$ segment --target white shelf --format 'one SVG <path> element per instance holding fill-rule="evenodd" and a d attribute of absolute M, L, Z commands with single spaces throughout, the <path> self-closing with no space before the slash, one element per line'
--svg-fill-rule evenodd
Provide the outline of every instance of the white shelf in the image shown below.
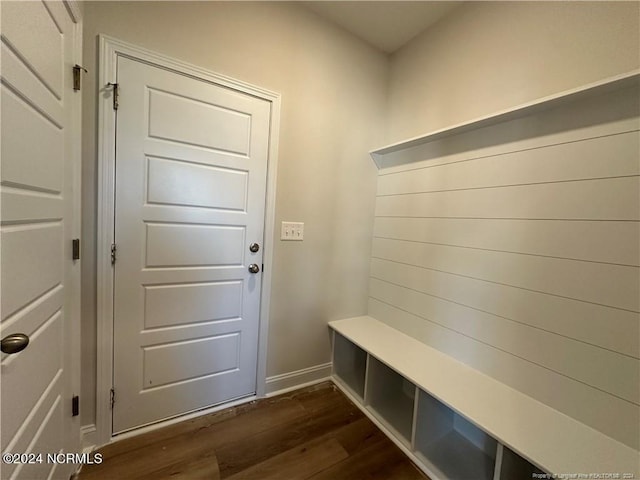
<path fill-rule="evenodd" d="M 554 409 L 412 338 L 369 316 L 364 316 L 329 322 L 330 327 L 351 342 L 388 367 L 496 440 L 545 471 L 554 474 L 565 474 L 569 472 L 617 472 L 634 474 L 636 478 L 640 477 L 640 453 L 633 449 Z M 374 386 L 369 371 L 367 380 L 369 393 Z M 376 410 L 387 420 L 385 412 Z M 371 402 L 373 409 L 380 408 Z"/>
<path fill-rule="evenodd" d="M 582 99 L 637 85 L 640 79 L 640 70 L 636 70 L 609 78 L 580 87 L 539 99 L 516 107 L 445 128 L 372 150 L 370 154 L 379 169 L 388 166 L 385 157 L 400 151 L 439 140 L 450 136 L 457 135 L 481 128 L 516 119 Z"/>

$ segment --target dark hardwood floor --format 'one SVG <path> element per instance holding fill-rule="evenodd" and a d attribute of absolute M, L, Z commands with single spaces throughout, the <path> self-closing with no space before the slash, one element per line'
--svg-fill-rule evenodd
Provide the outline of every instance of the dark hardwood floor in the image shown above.
<path fill-rule="evenodd" d="M 427 479 L 398 448 L 331 383 L 327 382 L 276 397 L 260 400 L 183 422 L 112 444 L 99 449 L 105 459 L 101 465 L 84 465 L 78 480 L 110 479 L 197 480 L 201 479 L 258 480 L 381 480 L 385 479 L 410 480 Z"/>

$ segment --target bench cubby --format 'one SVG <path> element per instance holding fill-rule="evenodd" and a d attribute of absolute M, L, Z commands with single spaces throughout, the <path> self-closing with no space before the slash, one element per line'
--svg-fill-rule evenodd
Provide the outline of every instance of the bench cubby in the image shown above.
<path fill-rule="evenodd" d="M 415 447 L 416 455 L 435 472 L 440 473 L 441 477 L 454 479 L 463 478 L 482 480 L 493 480 L 495 468 L 497 441 L 450 408 L 427 393 L 421 390 L 419 391 L 415 435 Z"/>
<path fill-rule="evenodd" d="M 369 361 L 366 402 L 370 411 L 393 430 L 401 441 L 407 445 L 411 443 L 414 404 L 417 388 L 403 377 L 380 361 L 372 357 Z"/>
<path fill-rule="evenodd" d="M 637 451 L 522 393 L 440 352 L 369 316 L 363 316 L 329 322 L 333 337 L 333 381 L 354 403 L 433 480 L 510 480 L 529 479 L 546 473 L 552 475 L 610 472 L 623 472 L 630 478 L 639 478 L 640 458 Z"/>
<path fill-rule="evenodd" d="M 348 340 L 338 333 L 336 333 L 334 338 L 333 355 L 333 367 L 334 375 L 342 382 L 343 386 L 347 388 L 358 398 L 362 401 L 364 400 L 365 376 L 367 357 L 367 353 Z"/>

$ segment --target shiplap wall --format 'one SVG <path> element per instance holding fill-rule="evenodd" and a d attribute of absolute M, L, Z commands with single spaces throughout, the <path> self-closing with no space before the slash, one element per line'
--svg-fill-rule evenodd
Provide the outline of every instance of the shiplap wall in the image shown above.
<path fill-rule="evenodd" d="M 549 110 L 386 155 L 385 166 L 379 173 L 371 268 L 369 314 L 398 329 L 632 447 L 640 449 L 640 181 L 639 88 L 632 87 L 581 100 Z"/>

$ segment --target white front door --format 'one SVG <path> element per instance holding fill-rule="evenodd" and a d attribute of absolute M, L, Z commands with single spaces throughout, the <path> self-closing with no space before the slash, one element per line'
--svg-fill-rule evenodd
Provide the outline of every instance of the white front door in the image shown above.
<path fill-rule="evenodd" d="M 248 267 L 261 268 L 270 113 L 270 102 L 181 73 L 120 56 L 117 62 L 118 100 L 116 146 L 114 333 L 114 385 L 113 434 L 255 393 L 261 282 L 261 272 L 251 273 Z M 253 242 L 261 247 L 255 253 L 249 249 Z"/>
<path fill-rule="evenodd" d="M 8 455 L 0 465 L 1 479 L 68 479 L 75 465 L 59 464 L 46 457 L 47 453 L 80 453 L 79 417 L 72 418 L 72 395 L 79 392 L 79 261 L 72 261 L 72 240 L 78 230 L 79 126 L 79 92 L 73 92 L 72 72 L 76 43 L 81 33 L 78 25 L 63 2 L 1 2 L 1 162 L 1 315 L 0 334 L 6 351 L 8 337 L 22 333 L 30 338 L 28 346 L 18 353 L 1 353 L 1 451 Z"/>

